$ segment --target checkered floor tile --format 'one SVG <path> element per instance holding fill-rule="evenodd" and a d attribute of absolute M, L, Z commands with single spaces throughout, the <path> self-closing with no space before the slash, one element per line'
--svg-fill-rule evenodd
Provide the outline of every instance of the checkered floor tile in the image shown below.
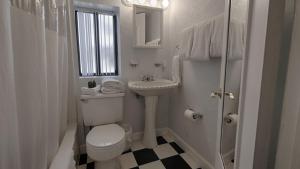
<path fill-rule="evenodd" d="M 141 142 L 133 142 L 131 149 L 123 153 L 119 158 L 121 165 L 122 169 L 202 169 L 193 159 L 190 155 L 184 152 L 182 148 L 173 141 L 175 140 L 167 136 L 158 136 L 157 138 L 158 146 L 153 149 L 148 149 L 143 146 Z M 78 169 L 94 169 L 94 163 L 86 154 L 82 154 L 80 157 L 79 165 Z"/>

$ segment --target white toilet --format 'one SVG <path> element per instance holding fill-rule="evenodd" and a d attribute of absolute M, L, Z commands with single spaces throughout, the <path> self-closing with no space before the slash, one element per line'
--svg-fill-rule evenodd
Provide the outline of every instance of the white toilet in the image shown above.
<path fill-rule="evenodd" d="M 122 93 L 117 94 L 100 94 L 96 96 L 81 95 L 81 104 L 84 122 L 85 126 L 95 126 L 88 134 L 86 138 L 86 148 L 88 156 L 95 161 L 95 169 L 119 169 L 120 165 L 117 158 L 121 155 L 125 148 L 126 144 L 125 132 L 123 128 L 115 123 L 122 121 L 123 117 L 123 99 L 125 95 L 126 94 Z"/>

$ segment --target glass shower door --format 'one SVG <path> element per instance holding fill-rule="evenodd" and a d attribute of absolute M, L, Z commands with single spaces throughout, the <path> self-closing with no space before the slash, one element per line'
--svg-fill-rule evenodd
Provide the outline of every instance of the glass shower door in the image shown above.
<path fill-rule="evenodd" d="M 246 41 L 246 33 L 248 13 L 248 0 L 230 0 L 229 5 L 228 27 L 226 55 L 225 63 L 224 88 L 222 95 L 224 96 L 222 100 L 223 104 L 221 108 L 221 130 L 220 151 L 220 155 L 222 159 L 223 163 L 223 168 L 228 169 L 234 169 L 235 161 L 236 135 L 238 127 L 239 119 L 239 97 L 241 80 L 242 76 Z"/>

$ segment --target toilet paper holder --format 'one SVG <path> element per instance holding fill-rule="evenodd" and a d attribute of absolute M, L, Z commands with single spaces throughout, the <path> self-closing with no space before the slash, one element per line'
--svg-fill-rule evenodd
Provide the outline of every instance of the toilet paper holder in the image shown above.
<path fill-rule="evenodd" d="M 225 116 L 223 120 L 224 120 L 225 124 L 232 124 L 234 122 L 232 118 L 229 117 L 232 115 L 238 115 L 238 114 L 230 112 L 231 113 L 229 113 Z"/>
<path fill-rule="evenodd" d="M 193 117 L 193 119 L 197 120 L 198 119 L 202 119 L 203 118 L 203 114 L 200 113 L 195 111 L 195 110 L 191 108 L 187 108 L 190 110 L 194 112 Z"/>

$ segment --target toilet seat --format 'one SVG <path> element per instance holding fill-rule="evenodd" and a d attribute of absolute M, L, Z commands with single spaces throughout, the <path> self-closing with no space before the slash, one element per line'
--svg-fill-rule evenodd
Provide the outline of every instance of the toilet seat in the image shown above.
<path fill-rule="evenodd" d="M 106 125 L 103 125 L 94 127 L 88 134 L 86 138 L 87 150 L 88 155 L 94 160 L 99 161 L 104 161 L 109 160 L 115 158 L 120 155 L 123 151 L 125 147 L 126 142 L 125 139 L 125 132 L 123 128 L 116 124 L 110 124 Z"/>
<path fill-rule="evenodd" d="M 111 124 L 107 125 L 103 125 L 94 127 L 88 134 L 86 138 L 87 143 L 95 147 L 100 148 L 107 148 L 110 146 L 112 146 L 120 142 L 125 136 L 125 132 L 123 128 L 116 124 Z"/>

